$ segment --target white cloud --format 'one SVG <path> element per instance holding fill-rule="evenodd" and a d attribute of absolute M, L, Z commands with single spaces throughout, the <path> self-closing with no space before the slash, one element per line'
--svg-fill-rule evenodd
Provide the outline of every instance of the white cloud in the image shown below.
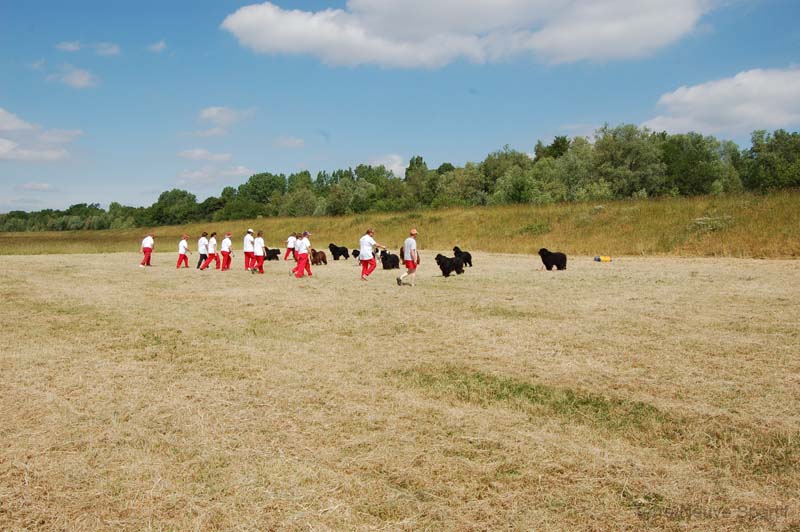
<path fill-rule="evenodd" d="M 253 172 L 248 168 L 240 165 L 225 168 L 221 168 L 214 166 L 208 165 L 201 168 L 192 170 L 186 170 L 178 174 L 178 184 L 188 186 L 206 186 L 216 184 L 227 179 L 234 178 L 240 178 L 252 175 Z"/>
<path fill-rule="evenodd" d="M 192 160 L 200 160 L 216 162 L 222 162 L 230 160 L 232 154 L 228 153 L 220 153 L 216 154 L 200 148 L 187 150 L 177 153 L 180 157 Z"/>
<path fill-rule="evenodd" d="M 274 140 L 274 144 L 276 147 L 288 149 L 299 149 L 305 147 L 305 141 L 300 138 L 289 136 L 280 136 Z"/>
<path fill-rule="evenodd" d="M 709 134 L 714 133 L 743 134 L 758 129 L 779 129 L 800 124 L 800 68 L 782 69 L 756 69 L 742 72 L 732 77 L 692 86 L 683 86 L 674 91 L 661 95 L 657 105 L 664 112 L 642 124 L 656 131 L 682 132 L 695 131 Z"/>
<path fill-rule="evenodd" d="M 189 136 L 202 137 L 225 136 L 228 132 L 228 127 L 250 116 L 255 112 L 254 108 L 239 110 L 233 108 L 222 106 L 215 106 L 202 109 L 199 115 L 199 119 L 204 122 L 210 123 L 213 127 L 207 129 L 194 131 L 187 133 Z"/>
<path fill-rule="evenodd" d="M 97 78 L 89 71 L 77 68 L 68 64 L 59 67 L 59 72 L 49 75 L 47 79 L 50 81 L 56 81 L 67 85 L 71 87 L 80 89 L 94 86 L 97 82 Z"/>
<path fill-rule="evenodd" d="M 85 44 L 78 41 L 65 41 L 57 44 L 56 48 L 62 51 L 69 52 L 77 52 L 84 48 L 89 48 L 94 50 L 97 55 L 104 56 L 111 56 L 118 55 L 121 51 L 119 46 L 117 44 L 109 42 L 102 42 Z"/>
<path fill-rule="evenodd" d="M 571 0 L 463 0 L 455 1 L 405 0 L 348 0 L 346 9 L 327 9 L 319 11 L 285 10 L 269 2 L 245 6 L 226 17 L 220 26 L 234 35 L 242 45 L 261 53 L 306 54 L 315 56 L 327 64 L 352 66 L 364 64 L 409 68 L 418 67 L 437 68 L 461 59 L 479 63 L 502 60 L 521 55 L 531 55 L 541 60 L 555 63 L 585 60 L 611 60 L 645 56 L 684 37 L 696 29 L 701 17 L 712 8 L 712 0 Z"/>
<path fill-rule="evenodd" d="M 227 130 L 223 128 L 218 127 L 215 127 L 204 130 L 200 130 L 194 131 L 187 133 L 187 135 L 197 137 L 206 137 L 223 136 L 227 134 Z"/>
<path fill-rule="evenodd" d="M 22 131 L 35 129 L 36 127 L 2 108 L 0 108 L 0 131 Z"/>
<path fill-rule="evenodd" d="M 69 155 L 64 146 L 74 140 L 82 134 L 82 130 L 63 130 L 55 129 L 42 131 L 41 127 L 23 120 L 7 110 L 0 108 L 0 131 L 3 135 L 0 139 L 0 161 L 27 161 L 31 162 L 52 161 L 63 159 Z"/>
<path fill-rule="evenodd" d="M 18 188 L 29 191 L 43 191 L 41 192 L 50 191 L 53 189 L 52 185 L 45 183 L 38 183 L 31 182 L 20 185 Z"/>
<path fill-rule="evenodd" d="M 368 163 L 372 166 L 383 166 L 390 171 L 397 177 L 401 178 L 405 176 L 406 162 L 404 158 L 397 154 L 390 154 L 374 159 Z"/>
<path fill-rule="evenodd" d="M 96 43 L 91 46 L 94 48 L 96 54 L 102 56 L 112 56 L 120 54 L 120 47 L 114 43 L 106 42 L 102 42 L 100 43 Z"/>
<path fill-rule="evenodd" d="M 28 65 L 32 70 L 39 71 L 43 69 L 46 63 L 46 59 L 42 58 L 38 60 L 33 62 Z"/>
<path fill-rule="evenodd" d="M 167 49 L 167 43 L 163 40 L 158 41 L 158 42 L 151 44 L 147 46 L 147 50 L 154 53 L 161 53 Z"/>
<path fill-rule="evenodd" d="M 71 52 L 76 52 L 80 50 L 82 46 L 80 41 L 66 41 L 57 43 L 56 48 L 62 51 Z"/>

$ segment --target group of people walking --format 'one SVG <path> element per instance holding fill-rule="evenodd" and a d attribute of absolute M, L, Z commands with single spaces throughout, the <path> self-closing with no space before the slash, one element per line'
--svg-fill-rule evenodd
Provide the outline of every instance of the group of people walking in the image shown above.
<path fill-rule="evenodd" d="M 209 269 L 213 261 L 216 270 L 225 271 L 230 270 L 233 256 L 231 236 L 232 232 L 226 232 L 217 252 L 218 246 L 215 232 L 208 233 L 203 231 L 197 243 L 198 260 L 195 269 L 203 270 Z M 283 258 L 287 262 L 290 257 L 297 263 L 290 273 L 298 278 L 313 275 L 309 256 L 311 249 L 310 232 L 291 233 L 286 242 L 286 251 Z M 264 263 L 267 252 L 262 231 L 255 232 L 248 228 L 243 240 L 244 269 L 252 273 L 264 274 Z M 361 280 L 365 282 L 377 266 L 377 249 L 388 249 L 374 239 L 375 230 L 369 227 L 359 241 L 359 259 L 361 267 Z M 397 285 L 401 285 L 408 276 L 411 286 L 415 285 L 415 275 L 419 260 L 416 243 L 417 229 L 411 229 L 409 237 L 404 242 L 402 252 L 406 272 L 396 279 Z M 178 244 L 178 258 L 175 269 L 189 268 L 189 235 L 183 234 Z M 139 266 L 144 268 L 151 265 L 151 257 L 154 247 L 154 233 L 148 233 L 141 243 L 143 258 Z"/>

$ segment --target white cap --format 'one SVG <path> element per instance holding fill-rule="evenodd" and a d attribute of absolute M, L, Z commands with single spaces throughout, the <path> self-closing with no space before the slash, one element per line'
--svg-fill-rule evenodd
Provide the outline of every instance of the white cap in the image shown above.
<path fill-rule="evenodd" d="M 246 231 L 249 233 L 253 233 L 255 231 L 251 228 L 250 228 Z"/>

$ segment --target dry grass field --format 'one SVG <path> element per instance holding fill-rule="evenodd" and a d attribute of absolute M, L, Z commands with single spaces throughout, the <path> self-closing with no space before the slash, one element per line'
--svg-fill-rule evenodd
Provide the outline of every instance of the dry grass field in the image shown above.
<path fill-rule="evenodd" d="M 534 256 L 474 253 L 475 266 L 460 277 L 442 278 L 433 265 L 433 251 L 424 251 L 417 287 L 396 287 L 395 272 L 377 270 L 369 282 L 361 282 L 353 260 L 314 268 L 314 278 L 290 279 L 287 263 L 267 263 L 265 276 L 242 272 L 240 256 L 231 272 L 176 270 L 172 243 L 168 253 L 154 254 L 154 268 L 140 269 L 136 253 L 0 257 L 0 376 L 0 530 L 35 530 L 795 530 L 800 529 L 800 336 L 800 262 L 783 260 L 623 257 L 604 265 L 583 256 L 571 257 L 567 272 L 544 272 Z"/>

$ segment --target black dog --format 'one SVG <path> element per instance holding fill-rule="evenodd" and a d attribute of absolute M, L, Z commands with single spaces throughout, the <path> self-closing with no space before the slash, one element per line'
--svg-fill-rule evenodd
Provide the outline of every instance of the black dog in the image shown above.
<path fill-rule="evenodd" d="M 463 261 L 460 256 L 451 258 L 437 253 L 435 260 L 441 271 L 444 277 L 448 277 L 453 272 L 460 275 L 460 274 L 464 273 L 463 265 Z"/>
<path fill-rule="evenodd" d="M 281 252 L 280 249 L 272 249 L 266 248 L 266 259 L 267 261 L 280 260 L 280 256 Z"/>
<path fill-rule="evenodd" d="M 551 271 L 554 266 L 558 270 L 565 270 L 567 263 L 567 257 L 564 253 L 558 252 L 551 252 L 545 248 L 541 248 L 538 253 L 539 254 L 546 269 Z"/>
<path fill-rule="evenodd" d="M 453 247 L 453 252 L 456 257 L 461 257 L 464 265 L 467 266 L 472 267 L 472 260 L 470 252 L 463 251 L 457 246 Z"/>
<path fill-rule="evenodd" d="M 400 260 L 399 256 L 391 253 L 385 250 L 382 250 L 380 256 L 381 263 L 384 270 L 391 269 L 400 269 Z"/>
<path fill-rule="evenodd" d="M 349 259 L 349 253 L 347 248 L 343 246 L 337 246 L 333 243 L 329 243 L 329 249 L 334 261 L 338 261 L 340 257 L 344 257 L 345 260 Z M 355 250 L 354 253 L 355 256 Z"/>

